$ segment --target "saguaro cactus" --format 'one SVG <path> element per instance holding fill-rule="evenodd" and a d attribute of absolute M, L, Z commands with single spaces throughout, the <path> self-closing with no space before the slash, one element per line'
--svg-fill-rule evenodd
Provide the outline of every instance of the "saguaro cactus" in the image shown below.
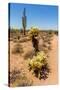
<path fill-rule="evenodd" d="M 24 8 L 22 19 L 22 20 L 23 32 L 24 36 L 26 33 L 26 9 Z"/>

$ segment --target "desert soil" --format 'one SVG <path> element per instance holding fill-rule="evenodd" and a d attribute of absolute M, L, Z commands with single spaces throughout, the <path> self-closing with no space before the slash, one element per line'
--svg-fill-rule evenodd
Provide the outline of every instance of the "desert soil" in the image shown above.
<path fill-rule="evenodd" d="M 10 43 L 10 71 L 14 70 L 16 68 L 20 70 L 24 70 L 28 78 L 32 79 L 33 81 L 33 85 L 36 85 L 34 86 L 39 85 L 43 85 L 56 84 L 58 83 L 58 38 L 55 34 L 52 38 L 51 43 L 51 51 L 49 53 L 48 63 L 50 67 L 51 70 L 49 76 L 46 80 L 40 80 L 33 75 L 31 71 L 30 73 L 28 69 L 28 63 L 26 59 L 25 61 L 23 56 L 24 56 L 25 53 L 30 52 L 33 48 L 32 47 L 32 43 L 29 41 L 26 43 L 27 42 L 21 43 L 24 49 L 24 54 L 22 55 L 20 55 L 12 54 L 12 50 L 15 44 L 12 40 Z"/>

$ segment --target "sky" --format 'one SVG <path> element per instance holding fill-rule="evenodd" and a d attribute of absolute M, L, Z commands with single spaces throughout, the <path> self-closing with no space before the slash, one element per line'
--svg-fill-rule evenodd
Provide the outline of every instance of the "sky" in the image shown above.
<path fill-rule="evenodd" d="M 10 18 L 10 26 L 11 28 L 15 28 L 19 29 L 23 28 L 22 25 L 22 19 L 24 7 L 26 10 L 27 24 L 26 28 L 29 29 L 32 27 L 34 27 L 45 30 L 51 29 L 54 30 L 58 30 L 58 6 L 46 5 L 42 5 L 28 4 L 24 4 L 14 3 L 10 3 L 10 16 L 9 14 Z M 9 11 L 9 8 L 8 9 Z"/>

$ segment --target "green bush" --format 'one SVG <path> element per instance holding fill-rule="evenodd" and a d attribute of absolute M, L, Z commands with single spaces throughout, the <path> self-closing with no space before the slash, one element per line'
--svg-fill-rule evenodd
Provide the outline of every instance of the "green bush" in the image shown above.
<path fill-rule="evenodd" d="M 38 77 L 40 79 L 46 79 L 48 76 L 49 71 L 49 67 L 47 62 L 47 58 L 44 52 L 42 51 L 40 52 L 35 56 L 31 59 L 29 59 L 29 70 L 32 70 L 36 77 Z"/>

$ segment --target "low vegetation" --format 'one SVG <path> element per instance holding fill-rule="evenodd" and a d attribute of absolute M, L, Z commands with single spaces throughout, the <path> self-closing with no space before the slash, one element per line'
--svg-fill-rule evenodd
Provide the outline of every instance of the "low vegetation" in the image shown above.
<path fill-rule="evenodd" d="M 13 69 L 11 73 L 10 71 L 10 84 L 12 87 L 25 86 L 31 86 L 33 83 L 33 81 L 27 78 L 26 74 L 20 70 L 14 69 L 14 71 Z"/>
<path fill-rule="evenodd" d="M 58 32 L 53 31 L 49 30 L 51 31 L 40 31 L 36 28 L 30 28 L 32 29 L 28 31 L 26 30 L 25 34 L 27 35 L 25 35 L 24 36 L 22 31 L 15 30 L 17 31 L 13 30 L 13 31 L 11 30 L 10 34 L 10 38 L 9 40 L 13 42 L 11 43 L 15 43 L 12 45 L 14 45 L 12 49 L 12 52 L 13 56 L 18 54 L 19 58 L 20 60 L 20 55 L 19 57 L 20 54 L 22 59 L 23 60 L 19 61 L 19 67 L 21 67 L 20 64 L 21 61 L 22 68 L 24 66 L 25 69 L 26 67 L 26 69 L 29 73 L 30 74 L 31 72 L 31 75 L 39 80 L 43 79 L 44 80 L 48 78 L 49 77 L 50 69 L 48 61 L 49 56 L 49 52 L 51 49 L 51 43 L 53 35 L 58 35 Z M 26 74 L 27 72 L 25 74 L 25 71 L 22 72 L 21 70 L 17 70 L 16 68 L 10 72 L 10 85 L 14 87 L 17 86 L 29 86 L 34 85 L 32 80 L 31 79 L 33 78 L 28 78 L 30 77 Z M 40 39 L 41 37 L 42 42 L 41 46 L 39 46 L 40 44 Z M 24 65 L 24 64 L 26 65 L 25 67 Z M 28 46 L 29 45 L 31 46 Z M 9 52 L 10 54 L 10 51 Z M 23 61 L 24 60 L 26 61 Z"/>
<path fill-rule="evenodd" d="M 28 51 L 30 52 L 27 51 L 24 55 L 24 59 L 28 60 L 26 59 L 30 58 L 30 59 L 35 55 L 35 51 L 33 50 Z"/>
<path fill-rule="evenodd" d="M 22 54 L 23 53 L 23 49 L 21 44 L 17 43 L 18 44 L 15 44 L 13 49 L 12 52 L 14 54 Z"/>

